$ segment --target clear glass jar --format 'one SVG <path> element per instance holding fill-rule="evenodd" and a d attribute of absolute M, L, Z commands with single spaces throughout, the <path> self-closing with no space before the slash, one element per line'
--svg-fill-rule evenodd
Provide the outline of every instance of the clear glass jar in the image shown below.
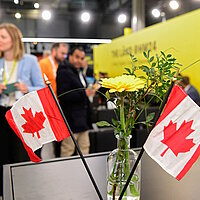
<path fill-rule="evenodd" d="M 118 141 L 117 144 L 117 149 L 113 150 L 109 155 L 107 161 L 107 200 L 118 200 L 118 199 L 129 176 L 130 172 L 134 165 L 136 161 L 137 157 L 137 153 L 131 149 L 130 148 L 130 140 L 132 136 L 131 135 L 126 138 L 120 138 L 118 134 L 116 137 Z M 122 199 L 125 200 L 139 200 L 140 198 L 140 174 L 141 170 L 140 167 L 140 163 L 139 163 L 126 191 Z"/>

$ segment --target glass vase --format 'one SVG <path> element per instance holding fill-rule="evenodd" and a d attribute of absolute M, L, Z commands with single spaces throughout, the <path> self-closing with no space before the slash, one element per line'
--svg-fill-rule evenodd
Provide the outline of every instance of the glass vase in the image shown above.
<path fill-rule="evenodd" d="M 109 155 L 107 161 L 107 200 L 118 200 L 120 195 L 127 180 L 129 176 L 131 170 L 136 162 L 137 156 L 136 152 L 131 149 L 130 148 L 130 140 L 132 136 L 131 135 L 125 138 L 123 137 L 119 137 L 119 135 L 116 136 L 117 140 L 117 149 L 113 150 Z M 122 199 L 125 200 L 139 200 L 140 198 L 140 163 L 139 163 L 132 178 Z"/>

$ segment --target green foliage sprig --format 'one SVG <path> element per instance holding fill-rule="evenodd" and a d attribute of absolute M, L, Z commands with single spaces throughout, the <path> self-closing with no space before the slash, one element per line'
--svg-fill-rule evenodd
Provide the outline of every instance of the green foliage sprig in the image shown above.
<path fill-rule="evenodd" d="M 114 133 L 117 134 L 121 133 L 123 138 L 131 134 L 132 129 L 136 124 L 141 123 L 145 124 L 148 128 L 151 124 L 155 113 L 147 114 L 147 108 L 154 98 L 158 104 L 161 104 L 170 85 L 181 65 L 177 62 L 176 58 L 171 55 L 173 54 L 166 54 L 161 50 L 160 55 L 156 54 L 155 56 L 152 56 L 150 51 L 142 53 L 146 60 L 145 64 L 137 65 L 137 59 L 132 53 L 130 55 L 132 62 L 132 68 L 125 68 L 126 72 L 125 75 L 132 76 L 135 78 L 138 78 L 144 81 L 144 86 L 134 91 L 129 91 L 123 88 L 124 86 L 123 84 L 122 87 L 123 91 L 117 90 L 117 87 L 120 87 L 118 83 L 114 89 L 115 92 L 113 92 L 113 84 L 116 80 L 112 78 L 110 80 L 111 82 L 109 86 L 109 79 L 102 79 L 102 86 L 110 89 L 114 94 L 114 98 L 111 98 L 109 93 L 106 94 L 108 100 L 114 102 L 116 106 L 115 113 L 116 111 L 116 119 L 112 119 L 112 125 L 105 121 L 96 123 L 99 126 L 112 126 L 114 129 Z M 141 122 L 137 121 L 143 112 L 145 113 L 145 121 Z"/>

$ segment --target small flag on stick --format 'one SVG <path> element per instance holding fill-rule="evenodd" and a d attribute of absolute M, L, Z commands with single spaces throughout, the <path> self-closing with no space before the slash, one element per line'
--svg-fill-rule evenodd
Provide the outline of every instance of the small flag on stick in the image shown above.
<path fill-rule="evenodd" d="M 148 155 L 154 159 L 158 164 L 170 174 L 178 180 L 181 180 L 182 178 L 192 166 L 198 158 L 200 154 L 200 108 L 195 103 L 180 87 L 176 85 L 172 90 L 167 103 L 164 110 L 162 114 L 158 120 L 156 125 L 150 134 L 145 144 L 144 143 L 144 148 Z"/>
<path fill-rule="evenodd" d="M 48 143 L 52 141 L 60 141 L 70 136 L 68 129 L 62 117 L 53 97 L 48 87 L 35 91 L 34 91 L 27 94 L 20 98 L 6 114 L 6 118 L 9 124 L 14 131 L 21 140 L 32 162 L 39 162 L 41 159 L 33 152 L 40 148 L 41 148 L 43 144 Z"/>

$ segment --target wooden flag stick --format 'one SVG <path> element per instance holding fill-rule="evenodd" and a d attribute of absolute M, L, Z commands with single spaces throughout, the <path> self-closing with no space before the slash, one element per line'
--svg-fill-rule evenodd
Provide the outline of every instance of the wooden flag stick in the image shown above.
<path fill-rule="evenodd" d="M 121 200 L 122 199 L 125 192 L 131 180 L 132 176 L 133 176 L 136 169 L 141 159 L 144 152 L 144 147 L 142 147 L 142 148 L 133 167 L 128 178 L 126 183 L 122 191 L 118 200 Z M 166 103 L 167 103 L 168 98 L 174 85 L 174 81 L 172 81 L 170 88 L 168 90 L 164 100 L 163 101 L 160 109 L 155 118 L 155 121 L 151 129 L 152 130 L 155 126 L 157 122 L 158 118 L 159 120 L 160 115 L 162 112 L 164 108 Z"/>
<path fill-rule="evenodd" d="M 96 191 L 100 200 L 104 200 L 103 199 L 100 192 L 94 179 L 90 170 L 84 157 L 83 156 L 83 155 L 74 137 L 69 125 L 67 121 L 60 105 L 54 93 L 50 83 L 46 75 L 44 73 L 44 78 L 47 85 L 50 90 L 55 101 L 59 110 L 66 125 L 69 131 L 71 137 L 80 156 L 86 170 L 89 176 Z"/>

